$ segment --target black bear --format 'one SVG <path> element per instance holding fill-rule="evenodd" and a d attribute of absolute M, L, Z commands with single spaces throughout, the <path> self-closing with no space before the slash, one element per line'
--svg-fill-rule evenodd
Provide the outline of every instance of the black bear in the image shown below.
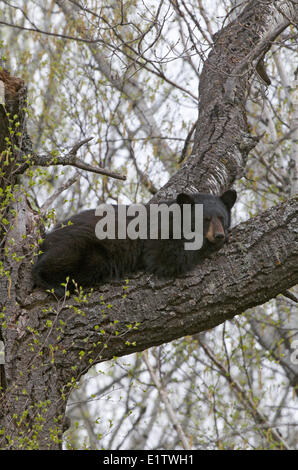
<path fill-rule="evenodd" d="M 96 225 L 101 218 L 95 215 L 95 210 L 88 210 L 73 216 L 57 226 L 46 235 L 41 247 L 41 252 L 33 268 L 33 277 L 36 285 L 48 289 L 53 289 L 58 298 L 65 294 L 65 288 L 61 285 L 69 277 L 68 290 L 74 291 L 73 279 L 78 286 L 89 287 L 114 279 L 119 279 L 130 273 L 140 270 L 155 274 L 159 277 L 172 278 L 190 270 L 213 251 L 219 250 L 228 239 L 227 231 L 231 221 L 231 210 L 236 200 L 236 191 L 228 190 L 220 197 L 209 194 L 196 193 L 192 194 L 179 194 L 175 200 L 159 201 L 170 207 L 174 204 L 191 204 L 191 228 L 194 229 L 193 218 L 196 204 L 203 204 L 203 244 L 197 251 L 185 249 L 186 238 L 174 239 L 173 234 L 173 218 L 170 213 L 169 234 L 168 239 L 162 239 L 158 234 L 157 239 L 133 239 L 129 238 L 99 239 L 96 235 Z M 126 225 L 133 219 L 129 215 L 126 220 Z M 115 222 L 117 226 L 117 209 Z M 150 204 L 144 207 L 150 208 Z"/>
<path fill-rule="evenodd" d="M 228 239 L 228 231 L 231 221 L 231 210 L 236 200 L 237 195 L 235 190 L 228 190 L 220 197 L 214 196 L 210 194 L 197 193 L 191 194 L 179 194 L 175 202 L 179 204 L 203 204 L 203 246 L 198 250 L 188 250 L 184 249 L 186 238 L 165 240 L 160 239 L 156 240 L 149 239 L 144 242 L 142 253 L 142 263 L 144 271 L 153 273 L 160 277 L 167 278 L 171 278 L 189 271 L 198 264 L 205 258 L 213 252 L 219 250 Z"/>

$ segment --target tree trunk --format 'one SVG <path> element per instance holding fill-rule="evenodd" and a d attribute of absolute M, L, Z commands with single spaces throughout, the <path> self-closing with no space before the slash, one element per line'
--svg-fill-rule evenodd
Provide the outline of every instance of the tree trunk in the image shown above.
<path fill-rule="evenodd" d="M 59 449 L 61 445 L 66 401 L 73 385 L 91 366 L 101 361 L 143 350 L 183 336 L 209 329 L 243 312 L 248 308 L 264 303 L 297 283 L 297 203 L 294 198 L 273 208 L 233 229 L 229 244 L 186 276 L 172 281 L 158 281 L 154 277 L 140 273 L 127 282 L 113 282 L 98 289 L 86 296 L 73 297 L 66 301 L 58 301 L 41 291 L 32 291 L 30 258 L 32 253 L 32 244 L 38 237 L 40 227 L 38 217 L 31 208 L 22 190 L 16 187 L 16 165 L 22 164 L 25 150 L 26 133 L 25 122 L 21 119 L 22 141 L 17 136 L 7 155 L 7 137 L 11 138 L 4 108 L 1 104 L 0 148 L 2 169 L 9 176 L 1 180 L 3 192 L 7 197 L 6 212 L 9 227 L 2 242 L 2 257 L 0 287 L 2 332 L 6 355 L 4 388 L 1 399 L 0 428 L 4 431 L 0 438 L 2 448 L 20 448 Z M 249 150 L 256 144 L 248 132 L 245 110 L 245 102 L 254 67 L 273 39 L 288 25 L 296 13 L 292 2 L 250 1 L 238 18 L 215 35 L 214 48 L 204 66 L 200 82 L 200 109 L 193 154 L 155 198 L 169 196 L 181 190 L 199 190 L 219 194 L 243 174 Z M 14 77 L 2 76 L 8 98 L 21 116 L 20 86 L 8 97 L 9 83 Z M 8 198 L 6 188 L 14 188 L 15 200 Z M 284 8 L 285 17 L 277 7 Z"/>

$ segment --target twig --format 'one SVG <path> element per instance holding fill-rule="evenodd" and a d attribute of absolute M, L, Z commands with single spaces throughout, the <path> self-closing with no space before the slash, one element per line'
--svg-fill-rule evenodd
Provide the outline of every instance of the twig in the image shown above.
<path fill-rule="evenodd" d="M 298 303 L 298 300 L 296 296 L 289 291 L 287 290 L 283 292 L 282 291 L 280 295 L 284 295 L 283 296 L 288 298 L 296 303 Z"/>
<path fill-rule="evenodd" d="M 80 172 L 76 172 L 74 176 L 67 180 L 66 183 L 60 186 L 44 203 L 41 207 L 41 213 L 43 213 L 43 214 L 47 211 L 49 207 L 53 205 L 54 200 L 65 190 L 69 188 L 74 182 L 76 182 Z"/>
<path fill-rule="evenodd" d="M 10 27 L 26 31 L 33 32 L 37 32 L 37 33 L 49 36 L 56 37 L 67 40 L 72 40 L 80 42 L 95 44 L 98 43 L 103 43 L 103 40 L 99 38 L 95 39 L 89 39 L 78 37 L 47 31 L 42 30 L 36 27 L 32 28 L 6 22 L 2 20 L 1 19 L 0 24 Z"/>
<path fill-rule="evenodd" d="M 199 337 L 198 342 L 206 354 L 212 361 L 216 366 L 223 376 L 229 383 L 232 391 L 237 394 L 239 399 L 250 413 L 258 425 L 261 424 L 262 427 L 268 431 L 271 431 L 272 437 L 286 449 L 290 451 L 290 448 L 286 441 L 282 437 L 278 430 L 272 429 L 269 422 L 267 417 L 258 409 L 256 404 L 246 391 L 243 388 L 236 378 L 231 376 L 231 375 L 227 369 L 218 359 L 213 353 L 207 345 Z"/>
<path fill-rule="evenodd" d="M 185 158 L 192 135 L 196 128 L 198 121 L 198 119 L 192 126 L 185 140 L 185 143 L 179 159 L 178 163 L 181 164 Z"/>
<path fill-rule="evenodd" d="M 186 437 L 182 428 L 178 420 L 177 419 L 174 411 L 169 400 L 168 395 L 166 389 L 162 385 L 160 381 L 154 371 L 152 367 L 148 358 L 148 350 L 146 350 L 143 355 L 144 361 L 148 369 L 151 378 L 154 383 L 165 406 L 167 414 L 175 429 L 178 435 L 185 450 L 191 450 L 187 437 Z"/>
<path fill-rule="evenodd" d="M 128 147 L 129 147 L 130 157 L 132 160 L 135 167 L 137 173 L 141 181 L 151 194 L 156 194 L 158 190 L 155 186 L 154 184 L 146 174 L 146 173 L 141 170 L 138 165 L 135 156 L 132 146 L 131 142 L 130 140 Z"/>

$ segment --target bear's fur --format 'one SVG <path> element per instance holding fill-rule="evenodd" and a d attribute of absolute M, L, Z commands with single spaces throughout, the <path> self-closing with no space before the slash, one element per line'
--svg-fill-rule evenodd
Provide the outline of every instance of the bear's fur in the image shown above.
<path fill-rule="evenodd" d="M 161 201 L 169 206 L 174 203 L 183 204 L 203 204 L 203 212 L 204 216 L 203 229 L 204 240 L 202 248 L 196 251 L 188 251 L 184 249 L 185 240 L 168 239 L 164 240 L 117 239 L 113 240 L 109 239 L 99 240 L 95 233 L 95 226 L 101 217 L 95 216 L 95 210 L 88 210 L 73 216 L 57 226 L 46 235 L 41 247 L 41 252 L 33 268 L 33 277 L 36 285 L 48 289 L 53 289 L 58 298 L 65 294 L 65 288 L 60 284 L 65 282 L 68 275 L 70 280 L 67 287 L 70 291 L 74 290 L 73 280 L 80 286 L 86 287 L 95 286 L 113 279 L 120 279 L 129 274 L 141 270 L 149 273 L 153 273 L 159 277 L 173 278 L 190 270 L 212 252 L 220 249 L 228 239 L 227 231 L 231 221 L 231 211 L 236 199 L 236 191 L 228 190 L 220 197 L 209 194 L 196 193 L 192 194 L 179 194 L 175 200 Z M 127 216 L 127 224 L 132 219 Z"/>

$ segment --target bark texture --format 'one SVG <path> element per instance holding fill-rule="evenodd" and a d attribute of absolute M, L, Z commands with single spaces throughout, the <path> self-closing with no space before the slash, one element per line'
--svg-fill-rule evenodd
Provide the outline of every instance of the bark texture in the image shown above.
<path fill-rule="evenodd" d="M 59 344 L 68 351 L 67 357 L 60 356 L 64 367 L 68 368 L 78 361 L 77 349 L 84 351 L 89 358 L 100 361 L 142 350 L 182 336 L 193 334 L 212 328 L 252 307 L 264 303 L 295 284 L 298 278 L 298 259 L 297 228 L 298 214 L 296 200 L 292 199 L 238 226 L 232 230 L 229 244 L 186 276 L 170 281 L 162 281 L 142 273 L 130 278 L 129 283 L 117 281 L 98 288 L 88 299 L 76 301 L 72 298 L 64 304 L 58 303 L 55 315 L 58 310 L 58 320 L 66 325 Z M 48 309 L 54 304 L 47 294 L 34 292 L 27 300 L 27 304 L 23 307 L 24 322 L 23 330 L 27 324 L 41 332 L 43 320 L 37 323 L 40 310 L 44 308 Z M 54 327 L 49 337 L 50 344 L 58 343 Z M 81 367 L 87 367 L 84 360 Z M 74 350 L 73 357 L 70 349 Z"/>
<path fill-rule="evenodd" d="M 199 84 L 199 113 L 195 136 L 195 142 L 191 156 L 155 197 L 162 198 L 168 195 L 172 195 L 176 191 L 190 190 L 219 194 L 230 188 L 235 180 L 243 176 L 248 154 L 256 144 L 258 139 L 250 135 L 247 122 L 245 106 L 249 87 L 259 60 L 270 47 L 273 40 L 289 25 L 291 20 L 297 21 L 297 5 L 293 2 L 250 1 L 242 12 L 237 18 L 214 35 L 214 45 L 203 68 Z"/>

